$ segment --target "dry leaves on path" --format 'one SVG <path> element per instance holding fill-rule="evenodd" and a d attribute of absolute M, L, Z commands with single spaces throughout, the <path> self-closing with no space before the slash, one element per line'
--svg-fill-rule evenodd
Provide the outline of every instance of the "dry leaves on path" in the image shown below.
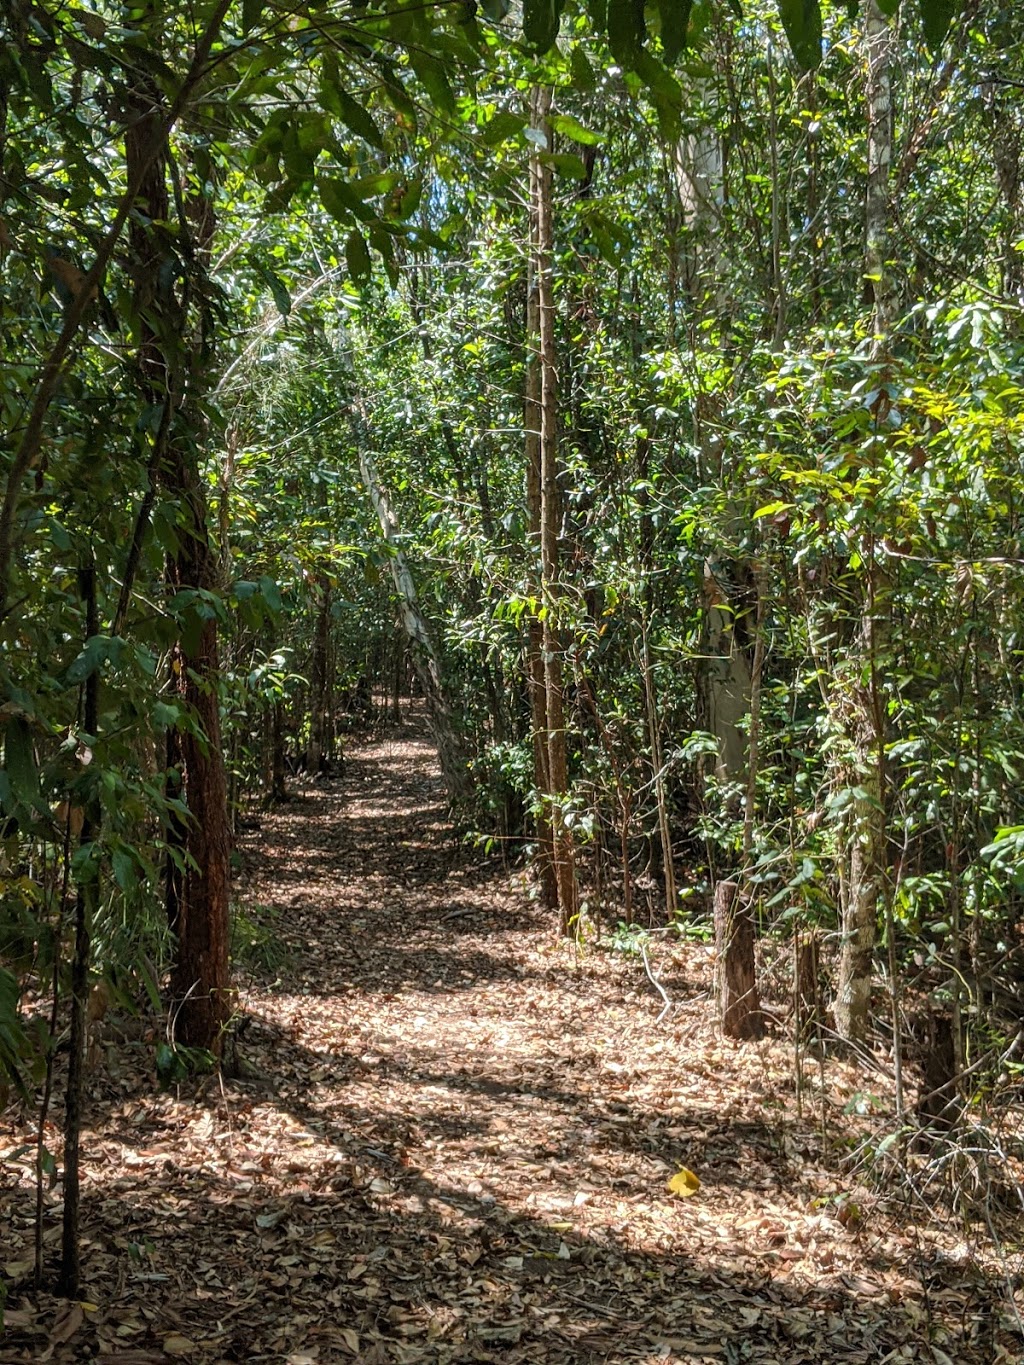
<path fill-rule="evenodd" d="M 1012 1347 L 999 1311 L 1001 1287 L 940 1238 L 921 1256 L 904 1228 L 880 1216 L 842 1217 L 844 1186 L 812 1123 L 796 1121 L 785 1046 L 731 1047 L 711 1027 L 704 949 L 679 949 L 659 966 L 672 987 L 673 1013 L 656 1027 L 660 1007 L 636 962 L 560 945 L 520 880 L 463 848 L 450 831 L 433 753 L 417 729 L 352 749 L 343 782 L 306 792 L 246 837 L 243 897 L 249 914 L 279 935 L 284 956 L 240 974 L 244 1078 L 166 1095 L 152 1092 L 144 1058 L 93 1078 L 86 1152 L 84 1279 L 88 1304 L 65 1306 L 27 1291 L 32 1202 L 27 1158 L 7 1156 L 0 1228 L 11 1291 L 0 1361 L 103 1360 L 115 1365 L 170 1361 L 413 1364 L 417 1362 L 752 1362 L 756 1365 L 928 1361 L 991 1365 Z M 11 1154 L 32 1135 L 30 1119 L 2 1131 L 2 1148 Z M 48 1246 L 59 1223 L 59 1188 L 49 1198 Z"/>

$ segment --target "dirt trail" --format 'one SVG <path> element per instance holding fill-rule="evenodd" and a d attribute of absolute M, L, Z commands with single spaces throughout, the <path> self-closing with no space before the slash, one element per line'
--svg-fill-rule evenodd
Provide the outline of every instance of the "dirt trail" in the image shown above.
<path fill-rule="evenodd" d="M 656 958 L 674 1005 L 667 1019 L 638 959 L 560 946 L 518 879 L 454 842 L 432 753 L 424 735 L 409 728 L 351 749 L 343 781 L 307 792 L 246 836 L 240 894 L 251 917 L 274 926 L 284 954 L 239 977 L 247 1078 L 159 1096 L 132 1071 L 96 1077 L 87 1141 L 85 1280 L 91 1307 L 65 1343 L 53 1341 L 53 1306 L 11 1293 L 17 1321 L 0 1359 L 233 1362 L 545 1362 L 776 1362 L 950 1361 L 991 1365 L 999 1359 L 997 1289 L 964 1263 L 954 1244 L 920 1243 L 827 1169 L 813 1118 L 796 1123 L 787 1043 L 733 1049 L 712 1028 L 706 949 L 685 945 Z M 829 1080 L 830 1123 L 840 1131 L 843 1087 L 862 1083 L 834 1067 Z M 683 1164 L 703 1181 L 694 1198 L 673 1198 L 665 1182 Z M 27 1206 L 12 1223 L 22 1254 Z"/>

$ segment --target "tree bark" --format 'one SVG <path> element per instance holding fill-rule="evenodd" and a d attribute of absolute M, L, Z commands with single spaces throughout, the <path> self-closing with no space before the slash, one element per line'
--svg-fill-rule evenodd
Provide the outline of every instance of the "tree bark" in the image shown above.
<path fill-rule="evenodd" d="M 541 600 L 544 608 L 541 643 L 546 713 L 546 749 L 550 804 L 551 839 L 557 887 L 560 929 L 564 935 L 575 931 L 578 915 L 578 895 L 573 837 L 564 817 L 569 782 L 563 692 L 562 645 L 558 631 L 558 604 L 560 597 L 558 542 L 562 516 L 562 499 L 558 479 L 558 401 L 553 270 L 554 249 L 552 172 L 541 159 L 537 141 L 530 141 L 530 239 L 536 288 L 540 382 L 540 509 Z M 550 87 L 534 87 L 530 108 L 531 126 L 551 148 L 552 133 L 548 120 L 552 96 Z"/>
<path fill-rule="evenodd" d="M 865 205 L 865 276 L 870 286 L 874 307 L 875 348 L 878 353 L 887 346 L 897 306 L 897 297 L 889 261 L 889 183 L 892 155 L 891 55 L 892 40 L 889 22 L 876 0 L 865 0 L 864 17 L 864 38 L 867 60 L 868 169 Z"/>
<path fill-rule="evenodd" d="M 526 642 L 526 675 L 530 701 L 534 783 L 537 799 L 534 826 L 536 849 L 534 861 L 542 904 L 549 910 L 557 911 L 559 899 L 555 854 L 550 815 L 551 782 L 549 769 L 547 700 L 543 652 L 543 629 L 539 614 L 535 611 L 528 620 Z M 540 326 L 539 293 L 534 259 L 531 251 L 528 267 L 524 410 L 524 433 L 526 476 L 526 498 L 529 544 L 535 562 L 532 571 L 531 595 L 539 606 L 542 600 L 541 572 L 542 482 L 541 459 L 542 385 L 539 343 Z"/>
<path fill-rule="evenodd" d="M 314 777 L 323 771 L 326 762 L 329 721 L 327 700 L 329 688 L 328 666 L 330 639 L 331 587 L 329 578 L 324 574 L 318 578 L 317 586 L 319 590 L 310 673 L 310 728 L 307 752 L 307 772 Z"/>
<path fill-rule="evenodd" d="M 99 867 L 95 860 L 85 861 L 86 872 L 76 886 L 74 950 L 71 973 L 71 1008 L 68 1075 L 65 1099 L 62 1246 L 59 1292 L 69 1299 L 78 1296 L 80 1284 L 80 1141 L 83 1122 L 87 1021 L 92 928 L 100 901 Z M 91 565 L 79 572 L 86 617 L 86 641 L 99 633 L 95 568 Z M 95 741 L 99 725 L 99 673 L 95 670 L 85 682 L 83 717 L 85 734 Z M 100 805 L 94 797 L 87 802 L 79 840 L 82 849 L 97 841 L 100 831 Z"/>
<path fill-rule="evenodd" d="M 717 882 L 714 895 L 714 917 L 716 938 L 718 1001 L 722 1031 L 726 1036 L 743 1040 L 753 1040 L 763 1036 L 763 1021 L 756 981 L 754 925 L 750 900 L 742 893 L 738 881 Z"/>
<path fill-rule="evenodd" d="M 871 982 L 879 902 L 885 891 L 886 826 L 885 813 L 884 713 L 880 696 L 880 623 L 878 613 L 879 572 L 873 539 L 870 533 L 862 554 L 866 569 L 863 610 L 852 665 L 837 680 L 837 707 L 849 751 L 846 778 L 853 796 L 846 826 L 846 864 L 841 882 L 841 950 L 836 988 L 835 1015 L 837 1033 L 846 1042 L 858 1044 L 866 1038 L 870 1022 Z M 889 260 L 889 183 L 892 154 L 891 65 L 891 31 L 877 0 L 866 0 L 864 38 L 867 61 L 867 117 L 868 171 L 865 206 L 865 276 L 871 287 L 874 309 L 872 357 L 882 362 L 887 352 L 898 301 Z"/>
<path fill-rule="evenodd" d="M 165 225 L 172 219 L 168 177 L 173 169 L 158 89 L 143 84 L 132 96 L 137 115 L 124 140 L 129 178 L 139 185 L 138 203 L 142 210 L 130 223 L 129 236 L 136 287 L 134 306 L 140 334 L 138 361 L 140 381 L 148 401 L 167 405 L 174 411 L 157 474 L 166 493 L 178 505 L 177 547 L 168 559 L 166 577 L 172 594 L 217 591 L 218 575 L 198 457 L 200 426 L 196 410 L 209 360 L 202 330 L 197 338 L 189 321 L 191 286 L 202 271 L 214 224 L 207 200 L 194 201 L 189 216 L 177 194 L 178 230 L 173 243 Z M 171 656 L 171 687 L 191 713 L 196 725 L 168 731 L 168 795 L 185 803 L 186 817 L 171 816 L 168 829 L 167 911 L 178 944 L 170 980 L 173 1035 L 178 1042 L 219 1055 L 231 1004 L 229 972 L 230 830 L 218 700 L 219 663 L 216 619 L 196 614 L 191 630 L 178 641 Z M 187 268 L 180 296 L 175 287 L 182 260 Z"/>

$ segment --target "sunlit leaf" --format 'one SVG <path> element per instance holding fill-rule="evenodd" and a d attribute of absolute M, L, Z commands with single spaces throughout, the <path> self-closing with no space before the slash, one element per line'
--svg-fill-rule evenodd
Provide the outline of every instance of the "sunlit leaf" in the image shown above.
<path fill-rule="evenodd" d="M 690 1197 L 696 1194 L 701 1188 L 701 1181 L 693 1172 L 684 1167 L 680 1167 L 676 1173 L 667 1183 L 667 1187 L 670 1192 L 678 1197 Z"/>

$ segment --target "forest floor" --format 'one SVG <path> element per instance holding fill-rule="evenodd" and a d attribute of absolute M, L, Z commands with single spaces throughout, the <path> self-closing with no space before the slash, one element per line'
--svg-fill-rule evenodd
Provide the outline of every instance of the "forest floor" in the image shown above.
<path fill-rule="evenodd" d="M 730 1045 L 714 1028 L 708 948 L 699 943 L 655 944 L 652 963 L 672 1003 L 666 1015 L 638 957 L 560 943 L 522 878 L 454 838 L 429 742 L 409 726 L 351 747 L 342 780 L 307 790 L 244 836 L 238 894 L 254 932 L 240 986 L 242 1079 L 207 1078 L 164 1094 L 152 1082 L 153 1041 L 114 1046 L 92 1075 L 85 1137 L 83 1303 L 66 1304 L 29 1290 L 32 1238 L 31 1113 L 0 1120 L 0 1268 L 10 1284 L 0 1361 L 217 1362 L 407 1365 L 417 1362 L 678 1362 L 877 1365 L 902 1361 L 987 1365 L 1020 1360 L 1005 1271 L 973 1233 L 893 1205 L 843 1167 L 859 1124 L 885 1131 L 884 1081 L 832 1060 L 806 1077 L 802 1117 L 798 1117 L 791 1041 Z M 672 1194 L 666 1184 L 682 1165 L 702 1182 L 691 1198 Z M 47 1247 L 59 1241 L 59 1184 L 47 1197 Z"/>

